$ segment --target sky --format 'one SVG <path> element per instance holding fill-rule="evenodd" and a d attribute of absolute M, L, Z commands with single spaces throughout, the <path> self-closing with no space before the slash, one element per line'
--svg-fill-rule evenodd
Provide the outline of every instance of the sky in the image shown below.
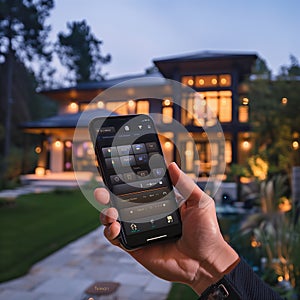
<path fill-rule="evenodd" d="M 226 0 L 205 1 L 201 0 L 131 0 L 56 0 L 48 22 L 52 27 L 51 39 L 55 39 L 57 32 L 67 32 L 66 22 L 86 20 L 95 36 L 103 42 L 101 49 L 103 55 L 111 54 L 113 60 L 102 68 L 103 72 L 108 74 L 107 78 L 131 74 L 142 74 L 146 68 L 152 66 L 155 59 L 207 50 L 215 51 L 246 52 L 255 52 L 266 61 L 268 66 L 274 74 L 278 73 L 280 66 L 289 64 L 291 53 L 300 60 L 300 0 L 294 0 Z"/>

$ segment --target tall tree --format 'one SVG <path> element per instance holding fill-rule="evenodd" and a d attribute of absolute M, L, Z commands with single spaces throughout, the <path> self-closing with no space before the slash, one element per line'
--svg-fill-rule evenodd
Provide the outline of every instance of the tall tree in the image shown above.
<path fill-rule="evenodd" d="M 6 77 L 4 86 L 6 90 L 5 132 L 4 157 L 7 157 L 10 151 L 11 139 L 11 119 L 13 99 L 12 96 L 14 65 L 16 61 L 22 62 L 31 71 L 39 74 L 41 79 L 45 74 L 45 70 L 50 70 L 44 67 L 51 58 L 51 53 L 48 49 L 47 38 L 51 26 L 45 25 L 45 19 L 49 16 L 49 12 L 54 6 L 54 0 L 0 0 L 0 61 L 6 65 Z M 35 70 L 33 62 L 38 59 L 40 68 Z"/>
<path fill-rule="evenodd" d="M 110 62 L 111 58 L 110 53 L 105 56 L 101 55 L 100 47 L 102 43 L 91 31 L 91 28 L 87 24 L 85 20 L 77 22 L 67 23 L 68 33 L 59 32 L 58 37 L 58 41 L 56 45 L 58 56 L 62 64 L 68 69 L 69 73 L 67 80 L 71 83 L 76 83 L 88 81 L 94 81 L 103 80 L 104 76 L 101 72 L 102 65 Z"/>
<path fill-rule="evenodd" d="M 296 58 L 291 56 L 290 65 L 282 67 L 280 75 L 275 80 L 266 77 L 259 77 L 250 82 L 250 92 L 251 124 L 256 134 L 257 152 L 263 156 L 268 161 L 271 171 L 277 172 L 282 171 L 290 172 L 292 166 L 299 165 L 300 159 L 300 151 L 297 147 L 293 146 L 293 142 L 300 143 L 300 108 L 299 104 L 300 82 L 297 77 L 297 73 L 300 69 Z"/>

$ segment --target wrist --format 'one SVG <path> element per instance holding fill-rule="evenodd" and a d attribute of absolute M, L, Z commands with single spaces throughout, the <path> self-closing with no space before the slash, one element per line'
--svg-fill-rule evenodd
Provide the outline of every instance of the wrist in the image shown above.
<path fill-rule="evenodd" d="M 237 265 L 239 263 L 240 259 L 238 255 L 235 251 L 225 240 L 221 247 L 217 247 L 218 251 L 214 255 L 209 257 L 208 259 L 204 261 L 199 263 L 199 270 L 198 275 L 191 286 L 198 295 L 202 293 L 210 286 L 216 283 L 220 280 L 227 274 L 231 272 Z"/>

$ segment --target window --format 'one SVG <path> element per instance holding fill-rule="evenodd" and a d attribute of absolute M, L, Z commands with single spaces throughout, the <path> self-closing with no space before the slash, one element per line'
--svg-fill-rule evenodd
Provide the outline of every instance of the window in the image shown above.
<path fill-rule="evenodd" d="M 163 123 L 168 124 L 172 123 L 173 119 L 173 103 L 170 98 L 165 98 L 162 102 L 162 119 Z"/>
<path fill-rule="evenodd" d="M 110 111 L 120 114 L 124 114 L 124 115 L 128 114 L 128 111 L 127 102 L 123 101 L 110 101 L 112 102 L 108 102 L 105 104 L 105 108 Z"/>
<path fill-rule="evenodd" d="M 241 102 L 239 108 L 239 122 L 243 123 L 247 123 L 249 120 L 249 99 L 245 97 L 243 97 L 240 102 Z"/>
<path fill-rule="evenodd" d="M 219 94 L 219 101 L 220 105 L 219 112 L 219 121 L 222 122 L 231 122 L 232 120 L 232 92 L 230 91 L 220 91 Z"/>
<path fill-rule="evenodd" d="M 232 82 L 230 74 L 222 74 L 220 75 L 208 75 L 188 76 L 183 76 L 181 82 L 186 85 L 189 86 L 197 88 L 204 88 L 225 87 L 230 87 Z"/>
<path fill-rule="evenodd" d="M 202 88 L 203 87 L 214 87 L 218 86 L 218 76 L 216 75 L 207 75 L 203 76 L 196 76 L 195 86 L 198 87 Z"/>
<path fill-rule="evenodd" d="M 136 113 L 139 114 L 149 114 L 149 107 L 150 109 L 149 101 L 147 100 L 140 100 L 136 102 Z"/>
<path fill-rule="evenodd" d="M 232 161 L 232 144 L 230 140 L 226 140 L 225 143 L 225 160 L 227 164 L 230 164 Z"/>
<path fill-rule="evenodd" d="M 182 83 L 185 85 L 189 86 L 193 86 L 194 84 L 194 77 L 192 76 L 185 76 L 183 77 L 182 78 Z"/>
<path fill-rule="evenodd" d="M 190 93 L 183 95 L 183 99 L 182 104 L 183 107 L 182 112 L 182 121 L 184 125 L 205 126 L 214 126 L 216 123 L 218 118 L 220 122 L 232 122 L 232 91 L 206 91 L 208 92 L 194 93 Z"/>

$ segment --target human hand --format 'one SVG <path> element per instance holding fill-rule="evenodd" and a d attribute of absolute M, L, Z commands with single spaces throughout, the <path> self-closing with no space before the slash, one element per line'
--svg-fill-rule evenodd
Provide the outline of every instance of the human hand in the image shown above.
<path fill-rule="evenodd" d="M 231 271 L 239 261 L 238 255 L 228 244 L 223 238 L 217 220 L 214 201 L 195 184 L 192 179 L 182 172 L 174 162 L 168 168 L 172 182 L 184 200 L 180 206 L 180 211 L 182 222 L 182 234 L 181 238 L 175 241 L 166 243 L 150 245 L 133 251 L 126 251 L 135 259 L 152 273 L 161 278 L 169 281 L 185 283 L 190 286 L 200 295 L 207 287 L 221 279 L 225 274 Z M 107 239 L 113 244 L 117 246 L 122 247 L 117 237 L 120 232 L 120 224 L 117 220 L 118 214 L 115 208 L 109 208 L 100 214 L 100 220 L 105 227 L 104 232 Z M 109 194 L 107 190 L 103 188 L 97 188 L 94 193 L 96 200 L 102 204 L 108 204 L 109 200 Z"/>

